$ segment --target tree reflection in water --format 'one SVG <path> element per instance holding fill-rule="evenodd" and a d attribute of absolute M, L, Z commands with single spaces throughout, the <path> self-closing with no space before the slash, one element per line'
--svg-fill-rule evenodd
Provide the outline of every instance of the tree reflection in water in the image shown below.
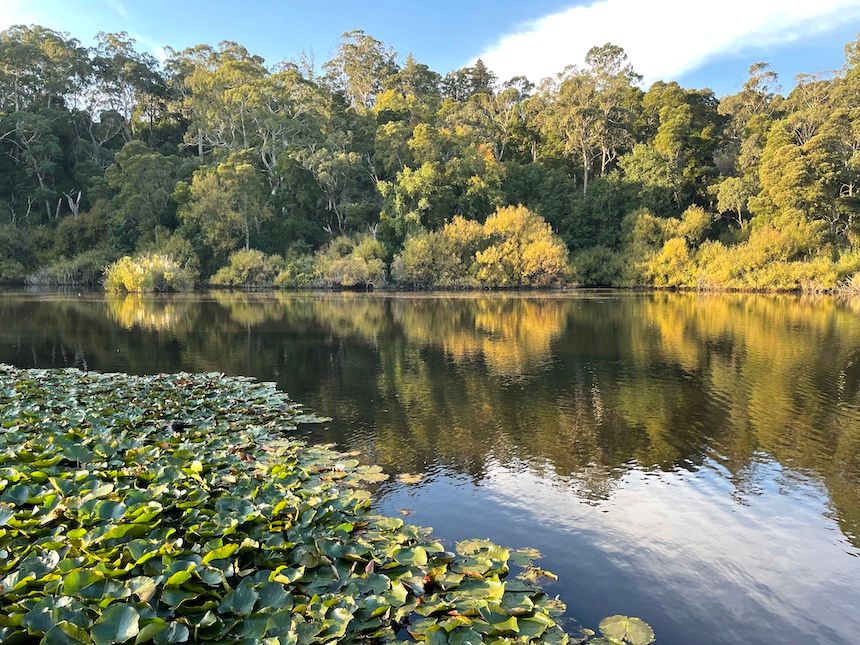
<path fill-rule="evenodd" d="M 405 494 L 428 500 L 423 518 L 444 523 L 439 496 L 454 476 L 509 500 L 518 486 L 533 497 L 532 517 L 542 512 L 589 523 L 571 502 L 606 508 L 610 519 L 625 517 L 616 507 L 620 499 L 665 512 L 686 499 L 680 481 L 711 482 L 714 497 L 694 497 L 706 513 L 686 520 L 718 535 L 732 520 L 724 508 L 752 508 L 761 522 L 808 521 L 802 500 L 816 495 L 841 532 L 842 549 L 858 555 L 860 528 L 860 305 L 833 299 L 786 296 L 671 294 L 409 295 L 238 293 L 217 292 L 213 294 L 117 298 L 7 294 L 0 297 L 0 360 L 23 366 L 75 366 L 108 371 L 221 371 L 272 380 L 317 412 L 335 418 L 326 430 L 313 429 L 313 439 L 334 441 L 393 471 L 426 474 L 415 488 L 391 482 L 380 493 L 400 502 Z M 775 518 L 758 508 L 756 497 L 775 505 L 773 493 L 790 502 Z M 679 496 L 645 493 L 644 484 L 656 476 Z M 544 505 L 549 490 L 566 500 Z M 639 520 L 658 532 L 651 515 Z M 738 536 L 748 529 L 735 524 Z"/>

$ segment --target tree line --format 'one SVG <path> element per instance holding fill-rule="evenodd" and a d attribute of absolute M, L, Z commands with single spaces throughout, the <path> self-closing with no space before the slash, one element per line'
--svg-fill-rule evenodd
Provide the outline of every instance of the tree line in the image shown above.
<path fill-rule="evenodd" d="M 233 41 L 172 51 L 160 63 L 125 33 L 99 34 L 91 48 L 68 35 L 39 26 L 16 25 L 0 33 L 0 280 L 52 284 L 101 282 L 104 267 L 125 256 L 184 278 L 247 286 L 374 285 L 390 282 L 411 286 L 545 286 L 570 282 L 598 285 L 758 289 L 832 289 L 860 281 L 860 41 L 848 44 L 842 70 L 799 77 L 787 93 L 767 63 L 754 63 L 740 92 L 719 99 L 710 89 L 687 89 L 675 82 L 656 82 L 646 89 L 622 49 L 610 43 L 590 49 L 583 63 L 536 83 L 523 77 L 501 80 L 480 61 L 444 75 L 359 30 L 344 33 L 333 59 L 319 66 L 308 56 L 272 65 Z M 169 278 L 149 283 L 170 287 Z"/>

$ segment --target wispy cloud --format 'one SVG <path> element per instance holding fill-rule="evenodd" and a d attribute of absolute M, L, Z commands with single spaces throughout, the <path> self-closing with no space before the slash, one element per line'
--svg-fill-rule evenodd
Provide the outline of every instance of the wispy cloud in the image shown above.
<path fill-rule="evenodd" d="M 498 42 L 481 53 L 480 57 L 503 79 L 524 74 L 534 81 L 556 74 L 568 64 L 581 64 L 589 47 L 609 42 L 622 46 L 639 73 L 644 75 L 646 83 L 656 80 L 676 78 L 718 56 L 751 49 L 796 41 L 860 18 L 860 0 L 724 0 L 706 5 L 692 0 L 601 0 L 547 15 L 523 26 L 519 31 L 503 36 Z"/>
<path fill-rule="evenodd" d="M 166 46 L 153 39 L 133 31 L 128 34 L 146 48 L 154 55 L 157 60 L 163 63 L 167 58 Z"/>
<path fill-rule="evenodd" d="M 104 0 L 107 5 L 111 8 L 121 17 L 125 20 L 129 20 L 130 18 L 129 12 L 121 0 Z"/>

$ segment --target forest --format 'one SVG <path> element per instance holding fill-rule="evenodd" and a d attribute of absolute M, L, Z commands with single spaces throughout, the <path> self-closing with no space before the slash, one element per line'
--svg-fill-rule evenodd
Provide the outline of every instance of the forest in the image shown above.
<path fill-rule="evenodd" d="M 622 48 L 609 43 L 591 48 L 582 65 L 570 65 L 553 79 L 498 78 L 481 61 L 443 75 L 360 30 L 344 33 L 331 60 L 319 65 L 310 55 L 272 65 L 234 41 L 171 51 L 160 62 L 125 33 L 99 33 L 92 48 L 69 35 L 43 27 L 17 25 L 0 33 L 0 282 L 39 285 L 103 285 L 111 291 L 184 290 L 203 284 L 243 287 L 477 288 L 589 286 L 860 292 L 860 41 L 848 44 L 841 70 L 797 76 L 787 92 L 767 63 L 754 63 L 741 90 L 729 97 L 660 80 L 646 89 Z"/>

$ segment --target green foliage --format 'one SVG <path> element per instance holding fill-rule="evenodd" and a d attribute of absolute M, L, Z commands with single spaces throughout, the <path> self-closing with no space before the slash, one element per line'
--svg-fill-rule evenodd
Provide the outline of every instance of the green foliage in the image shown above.
<path fill-rule="evenodd" d="M 175 195 L 182 203 L 178 216 L 188 225 L 195 227 L 201 231 L 207 244 L 214 250 L 221 253 L 234 250 L 243 245 L 246 251 L 250 248 L 251 236 L 259 232 L 261 223 L 273 217 L 272 212 L 265 198 L 266 192 L 262 176 L 251 161 L 249 151 L 241 151 L 230 155 L 227 159 L 213 167 L 205 167 L 195 171 L 190 185 L 179 183 Z"/>
<path fill-rule="evenodd" d="M 193 269 L 183 265 L 171 257 L 155 254 L 146 254 L 135 257 L 124 256 L 106 268 L 104 272 L 104 285 L 107 292 L 122 293 L 185 291 L 193 289 L 197 276 Z"/>
<path fill-rule="evenodd" d="M 408 234 L 427 228 L 437 228 L 453 215 L 458 214 L 474 219 L 482 219 L 502 202 L 501 183 L 505 168 L 497 159 L 487 143 L 476 144 L 472 137 L 472 130 L 462 127 L 442 127 L 421 123 L 416 126 L 407 142 L 413 158 L 411 165 L 405 165 L 393 179 L 380 182 L 377 187 L 383 200 L 380 218 L 385 236 L 398 246 Z"/>
<path fill-rule="evenodd" d="M 116 154 L 113 164 L 105 170 L 104 179 L 113 196 L 109 201 L 110 223 L 120 244 L 125 248 L 133 248 L 135 239 L 151 238 L 157 243 L 159 228 L 168 225 L 174 225 L 176 206 L 172 198 L 177 182 L 187 176 L 181 158 L 174 155 L 168 156 L 149 150 L 143 142 L 135 140 L 128 143 Z"/>
<path fill-rule="evenodd" d="M 572 281 L 581 286 L 595 287 L 626 286 L 621 284 L 626 269 L 623 257 L 617 252 L 609 248 L 601 246 L 596 246 L 574 254 L 571 259 L 571 267 Z"/>
<path fill-rule="evenodd" d="M 279 287 L 293 289 L 308 287 L 312 285 L 316 277 L 316 265 L 314 257 L 310 254 L 298 252 L 288 252 L 284 261 L 284 269 L 275 277 L 274 284 Z"/>
<path fill-rule="evenodd" d="M 396 283 L 412 288 L 427 288 L 440 287 L 444 288 L 473 287 L 477 285 L 473 269 L 475 254 L 482 246 L 484 241 L 483 226 L 477 222 L 457 216 L 439 230 L 416 234 L 408 238 L 401 253 L 396 256 L 392 263 L 392 277 Z"/>
<path fill-rule="evenodd" d="M 32 253 L 28 245 L 25 232 L 19 228 L 9 225 L 0 225 L 0 282 L 17 282 L 22 281 L 28 272 L 28 266 L 32 261 Z"/>
<path fill-rule="evenodd" d="M 778 78 L 766 63 L 754 63 L 740 92 L 718 100 L 710 90 L 685 89 L 676 82 L 654 82 L 646 91 L 622 48 L 609 43 L 590 48 L 582 66 L 570 66 L 538 86 L 521 76 L 502 83 L 482 61 L 442 77 L 409 54 L 401 65 L 391 47 L 359 29 L 344 33 L 333 58 L 319 68 L 306 58 L 271 69 L 261 57 L 232 41 L 171 52 L 163 67 L 125 33 L 100 33 L 89 50 L 64 34 L 37 26 L 13 26 L 0 33 L 0 210 L 4 224 L 24 232 L 22 244 L 8 231 L 0 236 L 0 280 L 18 280 L 36 270 L 42 282 L 91 281 L 85 260 L 143 253 L 179 256 L 183 265 L 210 278 L 236 250 L 255 248 L 270 256 L 292 247 L 321 252 L 322 274 L 306 256 L 286 270 L 278 285 L 381 286 L 387 269 L 409 286 L 508 286 L 557 283 L 557 278 L 519 277 L 503 255 L 509 250 L 486 242 L 479 258 L 452 246 L 442 229 L 458 215 L 480 224 L 501 207 L 521 204 L 544 219 L 577 258 L 579 281 L 629 286 L 780 288 L 812 282 L 831 290 L 845 275 L 835 259 L 860 247 L 860 59 L 857 42 L 847 46 L 844 68 L 832 76 L 802 75 L 788 96 L 780 96 Z M 335 237 L 357 238 L 369 232 L 385 246 L 382 253 L 330 255 Z M 556 277 L 559 255 L 551 244 L 545 262 Z M 608 248 L 613 256 L 606 268 L 595 265 Z M 715 264 L 699 261 L 701 245 Z"/>
<path fill-rule="evenodd" d="M 52 253 L 59 257 L 72 257 L 101 246 L 112 246 L 113 239 L 106 239 L 105 231 L 109 228 L 109 223 L 104 202 L 99 202 L 89 211 L 76 216 L 67 216 L 62 218 L 53 230 Z"/>
<path fill-rule="evenodd" d="M 384 285 L 385 279 L 384 247 L 377 239 L 369 235 L 364 235 L 355 239 L 345 236 L 338 237 L 318 252 L 315 257 L 316 271 L 323 286 L 353 288 L 354 287 L 372 288 Z"/>
<path fill-rule="evenodd" d="M 436 232 L 423 233 L 408 238 L 402 252 L 395 257 L 392 266 L 392 276 L 396 282 L 413 288 L 444 287 L 548 287 L 562 284 L 567 272 L 567 249 L 543 219 L 522 206 L 500 208 L 482 224 L 458 216 Z"/>
<path fill-rule="evenodd" d="M 77 254 L 70 258 L 62 258 L 48 265 L 37 269 L 26 277 L 25 282 L 30 285 L 47 286 L 81 286 L 94 287 L 102 284 L 105 274 L 105 268 L 115 259 L 117 254 L 113 250 L 97 248 Z"/>
<path fill-rule="evenodd" d="M 259 288 L 272 287 L 275 283 L 276 277 L 286 268 L 283 258 L 278 255 L 268 256 L 258 250 L 252 249 L 250 250 L 241 250 L 231 254 L 227 265 L 218 270 L 212 278 L 211 283 L 215 285 L 249 288 Z"/>
<path fill-rule="evenodd" d="M 533 583 L 528 569 L 517 577 L 510 576 L 511 551 L 484 540 L 463 541 L 450 553 L 424 529 L 372 513 L 370 495 L 362 486 L 386 479 L 380 468 L 361 465 L 356 459 L 286 437 L 298 424 L 319 421 L 270 385 L 218 374 L 184 374 L 141 377 L 70 370 L 28 371 L 0 365 L 1 414 L 5 428 L 0 441 L 0 544 L 3 593 L 0 597 L 0 638 L 4 643 L 41 637 L 46 642 L 155 643 L 265 640 L 317 643 L 394 640 L 403 629 L 417 642 L 478 642 L 513 635 L 521 642 L 564 643 L 569 639 L 556 622 L 563 606 Z M 645 645 L 646 625 L 625 617 L 624 634 L 616 616 L 600 627 L 608 637 L 624 638 L 633 645 Z"/>

